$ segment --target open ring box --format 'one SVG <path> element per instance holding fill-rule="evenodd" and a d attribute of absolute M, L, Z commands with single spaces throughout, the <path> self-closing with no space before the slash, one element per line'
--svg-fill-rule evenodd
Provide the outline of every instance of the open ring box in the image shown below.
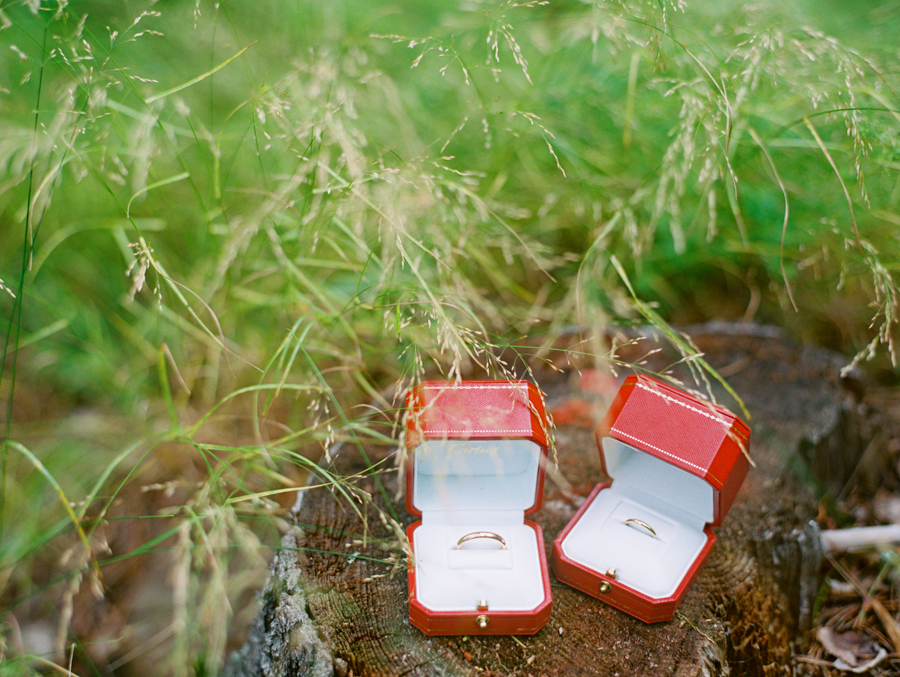
<path fill-rule="evenodd" d="M 485 381 L 429 382 L 414 387 L 407 396 L 406 448 L 406 510 L 422 518 L 406 528 L 414 557 L 408 572 L 410 622 L 428 635 L 497 634 L 534 634 L 549 620 L 552 599 L 541 527 L 524 518 L 540 509 L 549 431 L 541 392 L 528 381 Z"/>
<path fill-rule="evenodd" d="M 711 527 L 721 524 L 749 468 L 749 428 L 733 414 L 647 376 L 631 375 L 626 378 L 596 434 L 604 473 L 613 480 L 598 484 L 554 543 L 551 566 L 558 579 L 646 622 L 670 621 L 717 539 Z"/>

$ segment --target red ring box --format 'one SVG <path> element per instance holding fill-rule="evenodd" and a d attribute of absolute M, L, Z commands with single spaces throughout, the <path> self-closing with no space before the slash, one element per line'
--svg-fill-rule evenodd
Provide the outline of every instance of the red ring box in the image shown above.
<path fill-rule="evenodd" d="M 478 381 L 444 382 L 429 381 L 416 386 L 407 395 L 406 449 L 406 495 L 407 511 L 422 518 L 406 528 L 413 555 L 408 574 L 410 623 L 429 635 L 464 635 L 535 634 L 549 619 L 552 600 L 542 530 L 538 525 L 524 518 L 540 508 L 548 443 L 548 428 L 542 393 L 528 381 Z M 476 537 L 458 544 L 462 537 L 484 531 L 502 537 L 506 547 L 494 538 Z"/>
<path fill-rule="evenodd" d="M 613 480 L 598 484 L 553 544 L 552 567 L 557 579 L 647 622 L 670 621 L 717 540 L 711 527 L 721 524 L 749 468 L 749 427 L 728 410 L 710 404 L 669 385 L 643 375 L 627 377 L 596 433 L 604 473 Z"/>

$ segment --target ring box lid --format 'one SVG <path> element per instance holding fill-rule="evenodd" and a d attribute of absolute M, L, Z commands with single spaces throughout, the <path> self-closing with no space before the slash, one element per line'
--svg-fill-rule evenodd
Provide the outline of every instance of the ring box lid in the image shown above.
<path fill-rule="evenodd" d="M 696 515 L 701 524 L 720 525 L 732 503 L 749 468 L 748 449 L 750 431 L 746 424 L 726 409 L 706 402 L 655 379 L 642 375 L 630 375 L 626 379 L 596 433 L 604 472 L 617 483 L 629 482 L 660 499 Z M 648 460 L 624 463 L 633 448 L 664 463 L 653 463 Z M 630 472 L 616 474 L 619 466 L 629 465 Z"/>
<path fill-rule="evenodd" d="M 460 382 L 426 381 L 413 388 L 407 395 L 406 445 L 408 452 L 406 471 L 406 499 L 408 512 L 427 519 L 443 519 L 442 515 L 471 512 L 473 519 L 485 519 L 487 511 L 510 515 L 509 519 L 520 519 L 540 509 L 544 475 L 543 457 L 548 449 L 548 433 L 543 396 L 534 384 L 523 380 L 509 381 L 466 381 Z"/>

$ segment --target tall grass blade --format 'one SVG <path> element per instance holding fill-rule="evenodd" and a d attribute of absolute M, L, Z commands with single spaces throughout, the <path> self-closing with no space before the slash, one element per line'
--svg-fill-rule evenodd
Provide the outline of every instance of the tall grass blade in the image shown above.
<path fill-rule="evenodd" d="M 10 440 L 6 443 L 9 448 L 17 451 L 29 460 L 32 464 L 56 492 L 64 509 L 69 517 L 74 528 L 86 551 L 90 556 L 94 570 L 99 580 L 103 580 L 101 571 L 88 538 L 82 526 L 81 521 L 72 508 L 73 504 L 66 495 L 60 484 L 37 457 L 27 448 L 18 442 Z"/>
<path fill-rule="evenodd" d="M 253 46 L 254 43 L 243 48 L 232 56 L 210 70 L 182 84 L 158 94 L 147 98 L 145 102 L 149 104 L 181 91 L 201 82 L 214 74 L 226 66 L 239 57 Z"/>

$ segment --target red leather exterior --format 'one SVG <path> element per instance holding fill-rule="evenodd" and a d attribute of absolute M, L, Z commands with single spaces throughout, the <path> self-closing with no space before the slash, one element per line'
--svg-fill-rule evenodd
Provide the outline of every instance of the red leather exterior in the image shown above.
<path fill-rule="evenodd" d="M 726 409 L 705 402 L 676 388 L 644 375 L 630 375 L 626 379 L 596 434 L 602 457 L 602 437 L 610 436 L 706 480 L 713 487 L 713 526 L 720 525 L 732 503 L 749 468 L 749 445 L 750 431 L 746 424 Z"/>
<path fill-rule="evenodd" d="M 408 568 L 409 612 L 411 624 L 429 636 L 470 635 L 531 635 L 537 633 L 549 620 L 551 612 L 552 596 L 546 559 L 544 552 L 542 529 L 536 524 L 527 520 L 523 523 L 534 530 L 537 541 L 544 592 L 544 602 L 534 609 L 526 611 L 479 611 L 474 609 L 470 611 L 433 611 L 423 606 L 418 600 L 416 590 L 416 574 L 413 556 Z M 411 548 L 414 547 L 414 532 L 421 524 L 420 520 L 410 525 L 406 531 Z M 488 616 L 488 625 L 484 629 L 480 628 L 476 619 L 482 615 Z"/>
<path fill-rule="evenodd" d="M 407 419 L 407 448 L 412 449 L 426 439 L 531 439 L 543 447 L 547 446 L 548 435 L 543 398 L 535 385 L 527 381 L 466 381 L 458 382 L 426 381 L 412 389 L 407 396 L 407 407 L 410 413 Z"/>
<path fill-rule="evenodd" d="M 548 451 L 549 433 L 543 395 L 533 383 L 523 380 L 513 381 L 464 381 L 460 382 L 426 381 L 411 389 L 407 395 L 406 447 L 409 452 L 427 439 L 460 439 L 479 440 L 502 439 L 525 439 L 533 441 L 539 445 L 545 458 Z M 413 505 L 414 455 L 408 452 L 405 472 L 407 512 L 420 517 L 422 513 Z M 545 466 L 543 460 L 539 467 L 534 504 L 524 513 L 529 516 L 541 508 Z"/>
<path fill-rule="evenodd" d="M 552 570 L 558 580 L 629 614 L 647 623 L 653 623 L 671 620 L 676 610 L 686 595 L 692 583 L 702 568 L 717 538 L 709 525 L 705 527 L 704 532 L 707 537 L 707 542 L 672 596 L 664 598 L 652 598 L 624 585 L 618 581 L 572 560 L 565 556 L 561 545 L 571 530 L 601 491 L 610 487 L 611 483 L 601 483 L 595 488 L 570 522 L 554 541 L 551 559 Z M 600 587 L 605 581 L 610 586 L 608 592 L 601 592 Z"/>

